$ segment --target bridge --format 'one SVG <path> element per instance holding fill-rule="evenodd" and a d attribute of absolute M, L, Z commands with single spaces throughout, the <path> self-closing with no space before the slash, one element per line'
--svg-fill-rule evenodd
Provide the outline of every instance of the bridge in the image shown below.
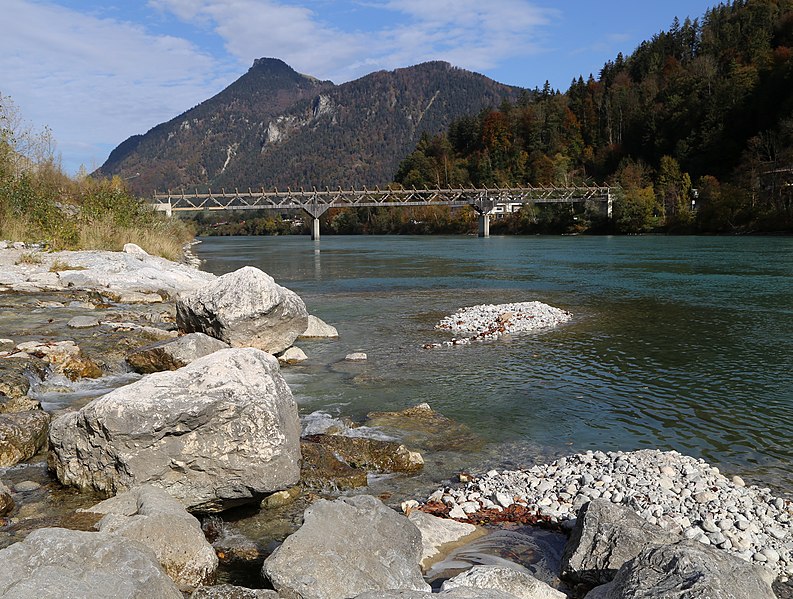
<path fill-rule="evenodd" d="M 220 193 L 210 191 L 187 193 L 182 191 L 176 192 L 154 193 L 153 204 L 156 210 L 165 212 L 169 216 L 178 211 L 231 210 L 287 210 L 300 209 L 312 216 L 312 240 L 318 240 L 320 236 L 319 219 L 328 209 L 336 207 L 436 206 L 473 207 L 479 215 L 479 237 L 489 237 L 490 215 L 511 210 L 515 205 L 556 203 L 567 204 L 587 202 L 601 203 L 608 218 L 612 216 L 612 188 L 602 186 L 530 187 L 500 188 L 374 189 L 323 189 L 278 191 L 254 190 L 228 192 L 222 189 Z"/>

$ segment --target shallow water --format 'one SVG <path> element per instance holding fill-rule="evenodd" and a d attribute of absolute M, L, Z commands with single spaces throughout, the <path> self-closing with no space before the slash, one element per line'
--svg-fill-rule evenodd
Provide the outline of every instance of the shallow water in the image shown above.
<path fill-rule="evenodd" d="M 425 401 L 438 411 L 469 426 L 487 442 L 482 446 L 448 454 L 424 482 L 441 478 L 453 470 L 529 464 L 549 456 L 585 450 L 675 449 L 720 465 L 724 471 L 791 493 L 793 446 L 793 238 L 632 237 L 327 237 L 317 244 L 303 237 L 207 238 L 196 250 L 206 269 L 220 275 L 245 265 L 256 265 L 302 296 L 310 310 L 340 330 L 340 340 L 301 342 L 311 361 L 284 371 L 304 415 L 319 410 L 362 420 L 368 411 L 401 409 Z M 449 338 L 432 327 L 440 318 L 466 305 L 538 300 L 572 311 L 574 321 L 555 330 L 468 346 L 423 350 L 422 344 Z M 365 351 L 370 359 L 361 365 L 340 362 L 350 351 Z"/>

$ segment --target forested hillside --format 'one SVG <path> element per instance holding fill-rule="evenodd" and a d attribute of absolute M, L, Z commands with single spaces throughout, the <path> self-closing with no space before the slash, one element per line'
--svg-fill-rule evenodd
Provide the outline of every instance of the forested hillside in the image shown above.
<path fill-rule="evenodd" d="M 619 55 L 595 76 L 575 78 L 565 94 L 546 87 L 500 107 L 455 121 L 444 134 L 424 138 L 399 167 L 395 180 L 405 185 L 474 185 L 478 186 L 557 185 L 592 182 L 619 184 L 623 190 L 615 205 L 615 227 L 619 232 L 641 232 L 650 230 L 736 232 L 793 230 L 793 0 L 745 0 L 719 5 L 697 19 L 674 20 L 670 29 L 641 44 L 629 57 Z M 536 209 L 527 209 L 498 226 L 529 232 L 553 220 L 558 230 L 580 228 L 571 212 L 538 219 Z"/>

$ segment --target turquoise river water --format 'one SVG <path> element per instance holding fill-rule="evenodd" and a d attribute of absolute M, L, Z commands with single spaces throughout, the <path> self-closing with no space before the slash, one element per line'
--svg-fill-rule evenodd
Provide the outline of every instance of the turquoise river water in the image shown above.
<path fill-rule="evenodd" d="M 776 237 L 735 238 L 715 237 L 383 237 L 326 237 L 315 243 L 304 237 L 205 238 L 196 250 L 206 269 L 219 275 L 245 265 L 257 266 L 302 296 L 311 312 L 339 328 L 340 340 L 300 343 L 311 360 L 284 371 L 304 415 L 317 411 L 361 419 L 372 410 L 398 410 L 424 401 L 445 415 L 466 424 L 487 441 L 485 448 L 474 448 L 459 461 L 493 467 L 529 464 L 541 457 L 587 450 L 673 449 L 705 459 L 728 471 L 791 493 L 793 481 L 793 238 Z M 573 312 L 572 322 L 550 331 L 465 346 L 425 350 L 422 344 L 449 338 L 432 327 L 441 317 L 469 305 L 538 300 Z M 362 366 L 342 362 L 351 351 L 365 351 L 370 359 Z"/>

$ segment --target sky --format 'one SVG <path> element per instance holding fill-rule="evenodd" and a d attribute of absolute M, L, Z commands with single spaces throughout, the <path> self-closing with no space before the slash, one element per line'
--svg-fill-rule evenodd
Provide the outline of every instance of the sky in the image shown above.
<path fill-rule="evenodd" d="M 299 72 L 341 84 L 381 69 L 391 70 L 430 60 L 444 60 L 507 84 L 529 88 L 542 87 L 547 79 L 554 88 L 566 91 L 574 77 L 597 75 L 606 61 L 633 51 L 641 42 L 670 27 L 674 18 L 701 17 L 716 0 L 668 0 L 659 3 L 630 0 L 143 0 L 0 0 L 4 24 L 0 42 L 0 96 L 9 98 L 30 128 L 51 128 L 65 171 L 75 173 L 82 164 L 90 171 L 101 166 L 113 148 L 132 135 L 142 133 L 208 99 L 246 72 L 257 57 L 280 58 Z"/>

